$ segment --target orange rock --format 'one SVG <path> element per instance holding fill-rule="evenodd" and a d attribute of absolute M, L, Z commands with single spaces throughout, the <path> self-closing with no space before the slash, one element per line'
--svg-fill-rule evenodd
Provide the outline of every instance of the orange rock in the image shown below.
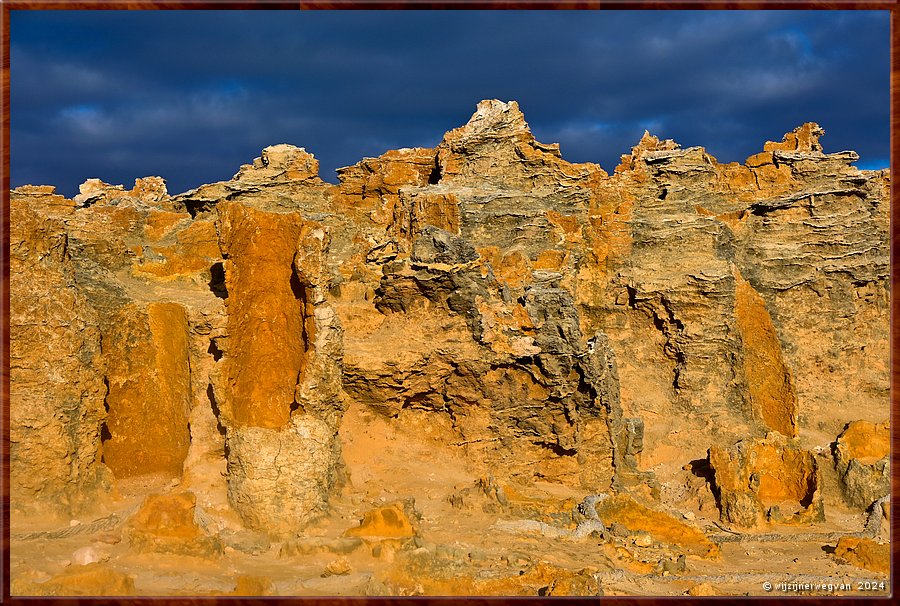
<path fill-rule="evenodd" d="M 316 226 L 295 213 L 269 213 L 233 203 L 219 203 L 219 228 L 222 253 L 228 256 L 224 264 L 226 276 L 229 355 L 224 360 L 225 391 L 222 410 L 235 425 L 278 429 L 288 423 L 298 382 L 305 368 L 314 339 L 315 324 L 311 316 L 312 306 L 308 298 L 308 286 L 295 274 L 294 265 L 303 233 Z"/>
<path fill-rule="evenodd" d="M 160 244 L 150 247 L 155 257 L 162 257 L 162 260 L 148 260 L 135 264 L 134 271 L 136 276 L 170 279 L 197 276 L 209 271 L 210 266 L 221 258 L 215 226 L 211 220 L 195 220 L 176 233 L 174 244 Z M 167 229 L 190 216 L 177 213 L 168 213 L 170 217 L 156 219 L 152 228 L 155 232 Z M 145 228 L 145 232 L 150 224 L 149 220 Z"/>
<path fill-rule="evenodd" d="M 767 426 L 789 437 L 795 436 L 797 432 L 797 397 L 794 389 L 792 376 L 783 359 L 779 337 L 776 333 L 764 301 L 751 285 L 735 270 L 735 314 L 743 345 L 744 360 L 743 367 L 746 378 L 751 404 Z"/>
<path fill-rule="evenodd" d="M 151 303 L 143 309 L 134 304 L 120 310 L 115 328 L 107 332 L 102 351 L 109 361 L 107 380 L 110 389 L 105 402 L 109 410 L 107 421 L 109 436 L 103 443 L 103 460 L 118 478 L 158 472 L 180 477 L 190 442 L 188 426 L 191 402 L 188 331 L 186 314 L 183 307 L 174 303 Z"/>
<path fill-rule="evenodd" d="M 406 148 L 389 151 L 377 158 L 366 158 L 355 165 L 337 170 L 340 184 L 334 199 L 335 206 L 365 225 L 375 225 L 380 228 L 375 233 L 383 236 L 386 231 L 396 236 L 410 229 L 410 213 L 414 223 L 420 228 L 426 224 L 429 218 L 437 220 L 437 211 L 452 211 L 452 198 L 429 196 L 413 199 L 413 208 L 406 213 L 401 212 L 400 188 L 404 186 L 422 186 L 428 183 L 436 169 L 434 150 L 426 148 Z M 448 217 L 446 224 L 452 228 L 452 219 Z"/>
<path fill-rule="evenodd" d="M 320 224 L 304 219 L 301 213 L 265 210 L 232 202 L 219 202 L 217 223 L 224 263 L 226 327 L 225 354 L 212 378 L 221 421 L 226 429 L 225 444 L 228 462 L 228 500 L 247 527 L 279 537 L 293 534 L 326 510 L 328 494 L 339 476 L 340 454 L 337 431 L 344 408 L 341 392 L 342 330 L 337 316 L 326 300 L 328 272 L 328 234 Z"/>
<path fill-rule="evenodd" d="M 767 164 L 773 164 L 773 153 L 770 151 L 765 151 L 749 156 L 745 162 L 748 167 L 755 168 Z"/>
<path fill-rule="evenodd" d="M 160 177 L 152 176 L 151 177 L 139 178 L 135 180 L 135 184 L 131 192 L 132 196 L 143 200 L 147 202 L 154 203 L 160 202 L 168 198 L 168 194 L 165 180 Z"/>
<path fill-rule="evenodd" d="M 460 216 L 459 201 L 456 195 L 452 193 L 432 193 L 424 191 L 409 194 L 411 206 L 410 219 L 411 223 L 407 236 L 411 242 L 423 227 L 430 225 L 458 235 L 460 228 Z"/>
<path fill-rule="evenodd" d="M 622 155 L 620 165 L 616 167 L 615 172 L 616 174 L 628 171 L 642 170 L 637 161 L 647 152 L 673 150 L 679 149 L 681 147 L 671 139 L 662 140 L 645 130 L 637 145 L 633 147 L 631 153 Z"/>
<path fill-rule="evenodd" d="M 652 574 L 656 568 L 656 564 L 642 561 L 635 557 L 633 553 L 623 546 L 605 542 L 598 544 L 598 550 L 603 556 L 607 557 L 616 568 L 621 568 L 637 574 Z"/>
<path fill-rule="evenodd" d="M 234 590 L 228 595 L 239 596 L 276 596 L 278 595 L 275 589 L 272 579 L 266 576 L 246 575 L 239 575 L 236 580 L 236 585 Z"/>
<path fill-rule="evenodd" d="M 137 594 L 133 578 L 100 563 L 94 563 L 82 566 L 74 565 L 44 583 L 15 583 L 11 589 L 12 595 L 49 596 L 74 596 L 81 597 L 94 596 L 98 597 L 111 596 L 132 596 Z"/>
<path fill-rule="evenodd" d="M 443 596 L 602 596 L 602 589 L 594 574 L 598 571 L 592 567 L 571 570 L 543 561 L 528 565 L 523 569 L 488 577 L 454 574 L 452 566 L 448 566 L 446 561 L 434 559 L 408 561 L 402 566 L 394 569 L 387 577 L 389 584 L 402 592 L 418 587 L 423 595 Z"/>
<path fill-rule="evenodd" d="M 180 223 L 181 221 L 190 220 L 191 216 L 187 213 L 172 212 L 155 210 L 149 213 L 144 224 L 144 234 L 146 238 L 152 241 L 159 240 L 171 231 L 173 227 Z"/>
<path fill-rule="evenodd" d="M 785 134 L 781 142 L 779 143 L 769 141 L 764 144 L 764 151 L 768 152 L 777 151 L 822 152 L 822 147 L 819 143 L 819 138 L 826 132 L 818 124 L 810 122 L 795 128 L 792 132 Z"/>
<path fill-rule="evenodd" d="M 319 164 L 313 155 L 304 149 L 287 144 L 278 144 L 264 148 L 259 158 L 254 159 L 253 163 L 241 166 L 233 181 L 240 181 L 249 185 L 261 183 L 268 184 L 275 182 L 280 183 L 299 182 L 308 181 L 312 184 L 322 184 L 318 176 L 319 170 Z"/>
<path fill-rule="evenodd" d="M 590 224 L 593 229 L 593 236 L 606 244 L 606 254 L 598 254 L 598 262 L 604 262 L 607 258 L 614 259 L 627 257 L 631 250 L 632 238 L 631 220 L 636 196 L 626 187 L 618 187 L 616 181 L 599 181 L 595 187 L 592 194 L 589 219 Z"/>
<path fill-rule="evenodd" d="M 596 505 L 597 514 L 607 527 L 617 522 L 633 532 L 644 532 L 650 534 L 655 541 L 679 547 L 687 553 L 704 557 L 718 557 L 719 548 L 700 531 L 681 522 L 666 513 L 645 507 L 626 495 L 616 495 L 605 499 Z"/>
<path fill-rule="evenodd" d="M 842 559 L 855 566 L 883 574 L 889 574 L 891 565 L 891 553 L 889 544 L 879 544 L 870 539 L 847 537 L 842 537 L 838 542 L 834 552 L 835 556 Z"/>
<path fill-rule="evenodd" d="M 526 191 L 545 186 L 555 186 L 576 182 L 594 175 L 607 176 L 600 166 L 592 163 L 570 164 L 561 158 L 558 145 L 537 143 L 516 101 L 483 100 L 479 103 L 476 111 L 466 125 L 446 133 L 440 145 L 436 148 L 440 173 L 440 184 L 491 185 L 501 184 Z"/>
<path fill-rule="evenodd" d="M 497 277 L 512 288 L 520 288 L 530 281 L 532 266 L 530 259 L 519 250 L 512 249 L 503 253 L 500 258 L 494 266 Z"/>
<path fill-rule="evenodd" d="M 411 538 L 417 534 L 401 503 L 394 503 L 366 512 L 363 519 L 358 527 L 352 528 L 344 532 L 344 536 L 371 539 L 377 539 L 386 538 L 390 539 L 403 538 Z"/>
<path fill-rule="evenodd" d="M 51 185 L 22 185 L 11 190 L 11 193 L 23 195 L 35 195 L 44 196 L 56 194 L 56 187 Z"/>
<path fill-rule="evenodd" d="M 814 457 L 810 452 L 784 442 L 773 433 L 771 439 L 742 441 L 730 449 L 715 447 L 709 449 L 709 462 L 714 471 L 722 520 L 745 527 L 757 526 L 766 514 L 771 520 L 786 523 L 808 523 L 822 520 L 824 514 L 818 466 Z"/>
<path fill-rule="evenodd" d="M 546 214 L 548 220 L 559 232 L 564 240 L 571 242 L 579 242 L 582 238 L 582 225 L 579 217 L 570 215 L 564 215 L 549 209 Z"/>
<path fill-rule="evenodd" d="M 862 509 L 868 509 L 873 502 L 890 493 L 890 435 L 889 420 L 876 424 L 862 420 L 850 422 L 837 439 L 835 445 L 835 463 L 845 500 L 852 506 Z"/>
<path fill-rule="evenodd" d="M 549 249 L 540 253 L 538 257 L 533 264 L 533 269 L 538 269 L 556 271 L 560 270 L 566 264 L 567 254 L 565 251 Z"/>
<path fill-rule="evenodd" d="M 78 283 L 65 222 L 74 212 L 73 206 L 55 205 L 53 196 L 36 187 L 35 194 L 11 193 L 9 210 L 9 327 L 10 385 L 9 389 L 10 489 L 14 508 L 50 507 L 64 509 L 82 502 L 92 503 L 102 485 L 105 468 L 100 464 L 99 433 L 105 415 L 103 374 L 106 366 L 101 351 L 102 334 L 98 315 Z"/>
<path fill-rule="evenodd" d="M 713 585 L 706 582 L 693 585 L 688 591 L 688 595 L 696 597 L 705 596 L 713 596 L 720 595 Z"/>
<path fill-rule="evenodd" d="M 854 459 L 863 464 L 870 465 L 890 454 L 890 433 L 889 420 L 878 424 L 863 420 L 851 422 L 838 438 L 837 443 L 837 448 L 842 454 L 842 458 L 849 460 Z"/>
<path fill-rule="evenodd" d="M 205 534 L 195 521 L 196 498 L 192 491 L 174 494 L 156 494 L 148 496 L 141 507 L 129 520 L 126 529 L 131 546 L 141 552 L 157 552 L 196 556 L 209 558 L 221 555 L 222 547 L 218 540 Z"/>

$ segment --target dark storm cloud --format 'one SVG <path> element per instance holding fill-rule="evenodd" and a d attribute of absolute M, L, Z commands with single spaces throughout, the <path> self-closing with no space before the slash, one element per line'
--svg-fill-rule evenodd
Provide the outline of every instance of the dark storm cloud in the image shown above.
<path fill-rule="evenodd" d="M 481 98 L 517 99 L 539 141 L 560 142 L 564 156 L 571 161 L 596 161 L 610 171 L 646 129 L 686 145 L 703 145 L 722 161 L 741 160 L 804 121 L 817 121 L 826 129 L 825 150 L 857 149 L 863 166 L 887 166 L 889 142 L 889 21 L 887 12 L 782 11 L 610 12 L 401 12 L 13 11 L 11 19 L 11 184 L 51 183 L 70 196 L 88 176 L 128 185 L 135 177 L 157 174 L 167 178 L 172 193 L 228 177 L 267 145 L 285 142 L 305 147 L 320 159 L 323 179 L 333 180 L 334 169 L 392 148 L 436 145 L 445 131 L 465 123 Z"/>

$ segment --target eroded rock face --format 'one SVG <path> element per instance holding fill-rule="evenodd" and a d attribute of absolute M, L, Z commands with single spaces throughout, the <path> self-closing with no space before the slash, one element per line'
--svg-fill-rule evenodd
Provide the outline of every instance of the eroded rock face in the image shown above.
<path fill-rule="evenodd" d="M 834 448 L 836 468 L 840 478 L 844 497 L 851 506 L 866 509 L 874 502 L 890 493 L 890 436 L 889 421 L 876 424 L 865 421 L 854 421 L 848 425 L 838 438 Z"/>
<path fill-rule="evenodd" d="M 230 502 L 248 526 L 274 534 L 296 530 L 323 509 L 341 461 L 337 431 L 343 407 L 340 391 L 342 345 L 340 325 L 325 298 L 323 264 L 328 238 L 321 225 L 304 220 L 299 214 L 261 211 L 235 203 L 221 203 L 217 223 L 224 262 L 228 337 L 216 343 L 225 352 L 215 393 L 226 431 Z"/>
<path fill-rule="evenodd" d="M 398 417 L 409 407 L 449 417 L 455 441 L 467 448 L 473 461 L 517 475 L 559 478 L 565 476 L 595 488 L 608 488 L 617 465 L 622 463 L 607 425 L 621 423 L 614 357 L 602 333 L 588 341 L 581 335 L 578 314 L 570 293 L 558 285 L 560 275 L 548 273 L 526 289 L 518 300 L 512 299 L 507 288 L 492 275 L 492 269 L 464 239 L 435 227 L 426 227 L 413 244 L 410 259 L 389 264 L 374 299 L 375 308 L 389 315 L 385 328 L 418 321 L 436 310 L 451 317 L 438 330 L 456 329 L 450 340 L 436 334 L 421 346 L 409 347 L 408 356 L 418 356 L 414 373 L 392 372 L 394 353 L 378 346 L 387 334 L 373 333 L 369 338 L 353 342 L 344 385 L 350 395 L 389 416 Z M 599 434 L 594 426 L 603 425 Z"/>
<path fill-rule="evenodd" d="M 102 446 L 103 460 L 118 478 L 161 472 L 176 477 L 181 475 L 190 442 L 189 416 L 191 405 L 189 335 L 185 309 L 176 303 L 151 303 L 144 307 L 133 304 L 124 306 L 114 320 L 118 329 L 109 333 L 101 349 L 108 362 L 106 406 L 108 410 L 105 427 L 111 437 Z"/>
<path fill-rule="evenodd" d="M 131 190 L 90 178 L 71 201 L 40 185 L 19 188 L 11 193 L 11 446 L 13 507 L 44 504 L 71 510 L 118 482 L 151 474 L 179 479 L 208 509 L 236 513 L 244 526 L 277 536 L 293 534 L 323 511 L 344 474 L 340 443 L 341 419 L 349 406 L 371 413 L 419 444 L 452 448 L 477 475 L 521 482 L 546 481 L 597 492 L 625 492 L 674 506 L 683 466 L 709 455 L 723 520 L 746 527 L 769 521 L 811 522 L 822 518 L 822 486 L 813 447 L 833 441 L 849 421 L 879 422 L 888 411 L 888 172 L 857 170 L 855 152 L 824 153 L 819 125 L 804 124 L 742 163 L 720 164 L 704 150 L 645 134 L 611 174 L 594 163 L 569 164 L 556 146 L 536 142 L 516 102 L 482 101 L 468 123 L 447 133 L 435 148 L 400 149 L 338 171 L 338 185 L 322 182 L 313 154 L 287 144 L 270 146 L 231 179 L 170 197 L 161 178 L 139 179 Z M 836 441 L 835 462 L 849 505 L 862 509 L 885 493 L 886 457 L 859 450 L 857 434 L 882 436 L 888 428 L 853 425 Z"/>
<path fill-rule="evenodd" d="M 824 508 L 821 489 L 821 477 L 813 454 L 775 437 L 764 440 L 739 442 L 731 449 L 711 448 L 709 452 L 709 462 L 715 474 L 715 481 L 722 521 L 744 527 L 755 527 L 764 520 L 782 523 L 808 523 L 824 520 Z"/>
<path fill-rule="evenodd" d="M 208 535 L 200 528 L 195 520 L 196 497 L 191 491 L 165 495 L 155 494 L 148 496 L 140 508 L 128 521 L 126 531 L 130 544 L 139 552 L 169 553 L 207 558 L 214 558 L 221 555 L 222 547 L 216 538 Z"/>
<path fill-rule="evenodd" d="M 52 193 L 52 188 L 32 188 L 12 194 L 10 210 L 10 453 L 13 510 L 30 508 L 41 503 L 55 503 L 76 507 L 104 485 L 104 470 L 101 464 L 100 441 L 101 426 L 105 418 L 103 368 L 99 319 L 77 284 L 65 222 L 75 211 L 72 203 Z"/>
<path fill-rule="evenodd" d="M 181 478 L 203 490 L 206 501 L 225 506 L 224 451 L 231 453 L 230 495 L 254 526 L 281 527 L 252 509 L 266 507 L 294 527 L 320 508 L 341 462 L 335 435 L 343 406 L 340 395 L 341 340 L 339 323 L 325 302 L 325 254 L 328 236 L 323 227 L 294 213 L 261 211 L 251 204 L 223 205 L 216 216 L 168 196 L 162 179 L 139 179 L 132 191 L 89 179 L 74 203 L 52 193 L 52 188 L 23 188 L 12 193 L 17 220 L 13 318 L 15 351 L 23 357 L 16 386 L 14 446 L 16 501 L 71 510 L 111 486 L 109 481 L 153 475 Z M 259 166 L 243 168 L 237 179 L 253 195 L 266 180 L 304 187 L 316 163 L 299 150 L 277 146 L 268 150 Z M 281 487 L 273 480 L 284 463 L 268 446 L 281 444 L 295 463 L 293 479 L 286 475 Z M 249 505 L 239 495 L 244 482 L 257 500 Z M 275 431 L 280 438 L 258 437 L 254 429 Z M 290 430 L 279 433 L 293 419 Z"/>
<path fill-rule="evenodd" d="M 834 556 L 854 566 L 879 573 L 889 574 L 891 566 L 890 544 L 880 544 L 870 539 L 860 538 L 843 537 L 838 542 L 834 551 Z"/>

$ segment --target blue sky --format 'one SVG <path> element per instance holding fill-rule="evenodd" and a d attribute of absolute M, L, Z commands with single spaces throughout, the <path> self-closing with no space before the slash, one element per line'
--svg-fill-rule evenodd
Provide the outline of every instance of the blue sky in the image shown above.
<path fill-rule="evenodd" d="M 73 196 L 79 183 L 93 177 L 130 186 L 135 178 L 156 174 L 167 179 L 170 194 L 228 178 L 269 144 L 287 143 L 304 147 L 320 160 L 322 178 L 335 182 L 334 169 L 397 147 L 436 146 L 445 131 L 467 122 L 480 99 L 517 100 L 539 141 L 560 143 L 563 156 L 572 162 L 594 161 L 610 172 L 646 129 L 687 146 L 702 145 L 721 161 L 741 161 L 804 121 L 816 121 L 826 129 L 825 151 L 858 150 L 862 169 L 887 167 L 889 155 L 889 12 L 883 11 L 18 11 L 11 11 L 11 184 L 55 184 L 62 193 Z"/>

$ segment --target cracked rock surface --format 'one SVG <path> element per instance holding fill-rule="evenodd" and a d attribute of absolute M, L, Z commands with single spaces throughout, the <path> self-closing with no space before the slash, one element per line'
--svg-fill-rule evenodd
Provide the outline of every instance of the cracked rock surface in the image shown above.
<path fill-rule="evenodd" d="M 285 143 L 268 147 L 229 180 L 170 196 L 161 177 L 139 178 L 131 189 L 89 178 L 70 201 L 48 186 L 22 186 L 10 192 L 11 568 L 13 595 L 440 595 L 760 595 L 763 581 L 804 580 L 809 575 L 887 577 L 889 499 L 889 173 L 857 169 L 855 152 L 826 153 L 819 124 L 803 124 L 741 163 L 721 164 L 701 147 L 686 148 L 646 133 L 616 167 L 567 163 L 558 145 L 537 142 L 516 102 L 482 101 L 468 123 L 445 134 L 437 147 L 393 150 L 339 170 L 336 185 L 322 180 L 312 153 Z"/>

